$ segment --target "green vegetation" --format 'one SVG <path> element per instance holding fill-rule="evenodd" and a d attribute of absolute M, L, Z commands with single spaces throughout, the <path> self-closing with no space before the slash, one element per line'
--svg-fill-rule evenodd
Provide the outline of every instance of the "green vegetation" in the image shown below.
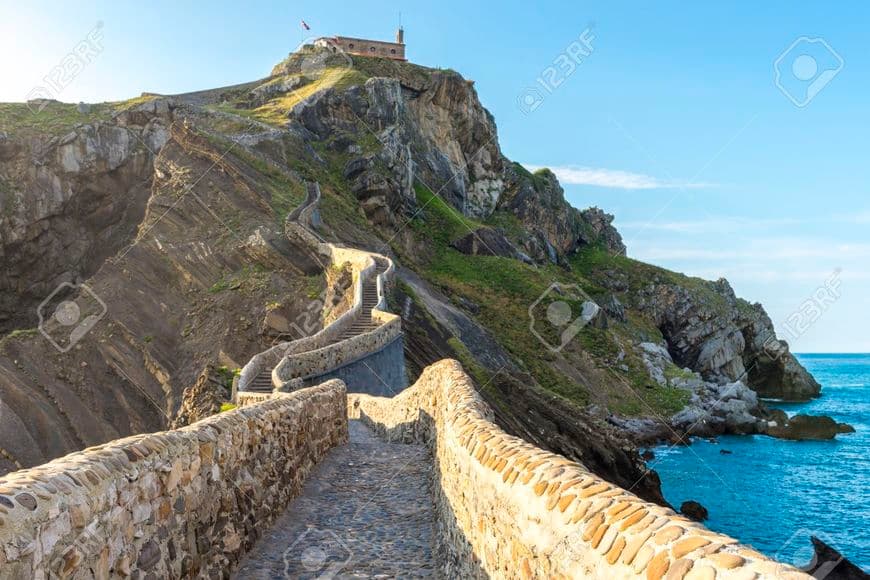
<path fill-rule="evenodd" d="M 641 359 L 631 345 L 639 340 L 657 340 L 662 336 L 655 326 L 639 314 L 630 311 L 628 322 L 624 324 L 611 320 L 609 329 L 586 326 L 558 353 L 553 353 L 537 340 L 530 329 L 529 309 L 551 284 L 575 285 L 594 298 L 607 296 L 607 290 L 594 282 L 604 259 L 599 251 L 586 251 L 592 260 L 584 261 L 584 254 L 572 260 L 572 268 L 566 269 L 553 265 L 531 266 L 510 258 L 465 255 L 452 248 L 450 243 L 478 228 L 482 224 L 462 215 L 420 183 L 414 188 L 422 211 L 409 225 L 426 249 L 426 256 L 402 255 L 402 247 L 394 247 L 404 261 L 417 264 L 421 273 L 449 295 L 461 297 L 479 307 L 474 316 L 492 332 L 502 346 L 548 391 L 580 406 L 603 399 L 611 409 L 629 415 L 670 414 L 682 408 L 689 398 L 686 391 L 660 386 L 651 379 Z M 484 385 L 488 380 L 486 371 L 457 339 L 450 339 L 450 344 L 459 359 L 479 384 Z M 497 212 L 485 223 L 517 235 L 522 233 L 521 226 L 513 215 Z M 534 329 L 551 344 L 559 345 L 560 330 L 544 323 Z M 607 266 L 621 269 L 634 265 L 634 261 L 604 254 L 610 261 Z M 586 386 L 566 372 L 569 366 L 593 382 Z M 582 297 L 566 299 L 574 313 L 579 311 Z"/>
<path fill-rule="evenodd" d="M 218 294 L 228 290 L 238 290 L 250 294 L 268 289 L 271 276 L 271 271 L 260 264 L 254 264 L 252 265 L 247 265 L 240 270 L 235 272 L 225 274 L 207 290 L 209 293 Z"/>
<path fill-rule="evenodd" d="M 233 410 L 237 408 L 238 407 L 234 404 L 229 402 L 226 402 L 221 404 L 220 411 L 221 413 Z"/>
<path fill-rule="evenodd" d="M 28 329 L 18 329 L 14 330 L 8 334 L 8 338 L 20 338 L 34 336 L 38 334 L 38 328 L 30 328 Z"/>
<path fill-rule="evenodd" d="M 138 106 L 155 100 L 161 98 L 159 95 L 149 94 L 143 94 L 143 95 L 113 104 L 117 111 L 124 111 L 129 110 Z"/>
<path fill-rule="evenodd" d="M 297 105 L 317 93 L 330 88 L 342 89 L 354 85 L 364 83 L 367 77 L 355 69 L 346 67 L 334 67 L 324 69 L 315 79 L 302 78 L 302 84 L 269 100 L 264 104 L 256 108 L 248 109 L 232 103 L 214 106 L 219 110 L 251 118 L 274 126 L 281 127 L 286 126 L 288 113 Z M 283 77 L 269 81 L 266 85 L 285 81 L 296 75 L 288 75 Z"/>
<path fill-rule="evenodd" d="M 323 291 L 325 278 L 325 275 L 313 275 L 311 276 L 306 276 L 305 281 L 305 294 L 310 299 L 317 299 Z"/>
<path fill-rule="evenodd" d="M 724 297 L 716 290 L 714 282 L 674 272 L 620 255 L 615 255 L 603 249 L 587 247 L 577 253 L 569 259 L 572 269 L 595 280 L 605 270 L 615 270 L 624 274 L 631 294 L 636 294 L 652 282 L 675 285 L 686 289 L 700 298 L 701 302 L 716 311 L 723 311 L 729 307 Z M 752 308 L 746 301 L 738 300 L 738 308 Z"/>
<path fill-rule="evenodd" d="M 241 375 L 241 368 L 237 368 L 231 369 L 226 366 L 219 366 L 216 370 L 219 379 L 223 385 L 226 392 L 226 396 L 229 397 L 232 391 L 232 386 L 235 378 Z M 227 405 L 228 403 L 223 404 Z"/>
<path fill-rule="evenodd" d="M 25 103 L 0 103 L 0 132 L 5 132 L 12 136 L 25 136 L 39 133 L 43 134 L 58 135 L 66 134 L 78 124 L 110 119 L 113 109 L 111 104 L 90 105 L 90 112 L 84 113 L 79 112 L 76 104 L 49 102 L 42 107 L 29 105 Z"/>
<path fill-rule="evenodd" d="M 228 289 L 230 285 L 230 279 L 225 277 L 220 280 L 211 286 L 208 290 L 210 293 L 214 294 L 222 292 Z"/>

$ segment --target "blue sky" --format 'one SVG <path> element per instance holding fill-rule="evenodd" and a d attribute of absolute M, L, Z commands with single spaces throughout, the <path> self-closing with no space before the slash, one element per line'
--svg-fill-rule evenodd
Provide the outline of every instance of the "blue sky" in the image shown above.
<path fill-rule="evenodd" d="M 391 38 L 401 10 L 410 59 L 421 64 L 454 68 L 475 81 L 482 100 L 497 118 L 503 150 L 511 158 L 531 166 L 551 166 L 562 176 L 569 201 L 580 208 L 595 204 L 616 215 L 631 256 L 694 275 L 729 278 L 740 296 L 763 303 L 781 330 L 829 278 L 839 267 L 839 298 L 800 322 L 809 328 L 790 337 L 795 351 L 869 351 L 870 293 L 870 168 L 866 135 L 870 122 L 870 55 L 865 42 L 870 5 L 769 2 L 696 3 L 518 2 L 481 3 L 323 2 L 182 3 L 159 1 L 148 5 L 108 2 L 78 4 L 0 0 L 0 101 L 20 101 L 97 26 L 104 49 L 57 95 L 63 101 L 126 99 L 143 91 L 175 92 L 226 85 L 262 76 L 300 42 L 300 18 L 312 25 L 311 35 L 339 34 Z M 554 62 L 566 67 L 573 43 L 582 36 L 591 42 L 591 53 L 572 62 L 573 73 L 554 75 L 560 85 L 551 92 L 537 82 Z M 821 79 L 828 81 L 804 107 L 807 86 Z M 781 55 L 782 83 L 791 100 L 775 84 L 774 64 Z M 532 87 L 536 98 L 533 112 L 518 104 Z M 828 45 L 799 40 L 822 37 Z"/>

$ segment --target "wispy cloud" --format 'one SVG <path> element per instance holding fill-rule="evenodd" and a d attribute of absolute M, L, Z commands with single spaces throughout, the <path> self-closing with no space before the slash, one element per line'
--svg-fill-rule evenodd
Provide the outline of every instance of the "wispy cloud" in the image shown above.
<path fill-rule="evenodd" d="M 805 263 L 809 260 L 840 263 L 847 260 L 865 261 L 870 259 L 870 244 L 864 243 L 832 242 L 819 239 L 813 240 L 805 240 L 793 238 L 750 238 L 737 241 L 731 247 L 717 248 L 688 247 L 684 244 L 663 243 L 640 245 L 636 252 L 632 252 L 632 257 L 645 261 L 658 262 L 682 261 L 725 262 L 734 267 L 749 267 L 754 264 L 762 264 L 767 267 L 787 261 L 799 261 Z"/>
<path fill-rule="evenodd" d="M 549 168 L 557 177 L 562 184 L 579 185 L 584 185 L 631 190 L 674 189 L 694 189 L 714 187 L 715 184 L 699 182 L 672 180 L 667 180 L 644 174 L 612 169 L 577 166 L 554 166 Z M 523 164 L 529 171 L 536 171 L 546 166 Z"/>
<path fill-rule="evenodd" d="M 622 230 L 651 230 L 684 234 L 700 234 L 707 235 L 714 233 L 744 232 L 781 226 L 792 226 L 802 224 L 806 221 L 794 218 L 756 218 L 734 217 L 722 217 L 720 218 L 700 218 L 696 220 L 674 221 L 633 221 L 619 222 L 618 227 Z"/>

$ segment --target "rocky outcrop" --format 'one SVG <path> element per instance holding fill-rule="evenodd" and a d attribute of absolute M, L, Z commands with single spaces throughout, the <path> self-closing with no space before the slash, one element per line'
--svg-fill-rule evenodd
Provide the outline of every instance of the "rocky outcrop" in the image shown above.
<path fill-rule="evenodd" d="M 131 240 L 145 211 L 154 159 L 167 140 L 172 113 L 171 102 L 163 100 L 144 104 L 119 113 L 110 120 L 85 123 L 61 136 L 6 137 L 0 141 L 0 257 L 3 267 L 0 277 L 0 330 L 33 327 L 36 323 L 36 306 L 62 283 L 77 283 L 93 274 L 104 260 Z"/>
<path fill-rule="evenodd" d="M 276 296 L 304 296 L 321 285 L 319 276 L 307 277 L 298 263 L 303 257 L 288 244 L 270 244 L 268 232 L 277 228 L 265 178 L 247 166 L 239 147 L 216 146 L 190 126 L 177 121 L 172 123 L 170 138 L 149 165 L 150 155 L 134 136 L 116 141 L 119 130 L 78 128 L 68 158 L 76 160 L 79 171 L 61 174 L 61 182 L 77 183 L 76 196 L 57 209 L 59 223 L 76 223 L 74 231 L 82 231 L 81 247 L 67 240 L 71 250 L 82 251 L 92 272 L 83 288 L 70 287 L 57 299 L 71 302 L 84 315 L 71 326 L 56 325 L 55 300 L 46 311 L 46 335 L 34 330 L 7 334 L 0 341 L 0 430 L 3 450 L 17 466 L 27 467 L 119 437 L 167 428 L 183 403 L 184 390 L 194 384 L 207 363 L 234 367 L 270 344 L 260 325 Z M 72 266 L 63 263 L 64 251 L 44 249 L 46 265 L 34 265 L 29 276 L 75 267 L 85 277 L 84 266 L 75 266 L 75 253 L 70 253 Z M 24 268 L 29 250 L 5 256 L 3 274 Z M 18 311 L 35 327 L 36 307 L 22 291 Z M 308 304 L 303 300 L 282 305 L 285 319 L 297 320 Z M 100 228 L 106 209 L 124 214 L 117 230 Z M 139 165 L 144 173 L 136 176 L 133 191 L 115 179 Z M 96 191 L 106 198 L 94 208 L 83 200 Z M 51 170 L 61 172 L 60 153 L 51 149 Z M 26 192 L 36 200 L 27 211 L 41 211 L 40 193 Z M 67 231 L 61 224 L 44 235 L 54 237 Z M 139 114 L 154 114 L 133 110 L 124 122 L 133 124 Z M 37 304 L 48 296 L 56 284 L 31 300 Z M 127 204 L 142 205 L 137 211 L 117 209 Z M 34 228 L 48 227 L 54 218 L 48 217 Z M 113 134 L 112 147 L 100 135 Z M 112 149 L 120 141 L 128 148 Z M 117 153 L 131 151 L 129 159 Z M 31 171 L 47 171 L 36 165 Z"/>
<path fill-rule="evenodd" d="M 814 551 L 813 560 L 802 570 L 816 579 L 825 578 L 829 580 L 870 580 L 870 575 L 847 559 L 838 551 L 815 536 L 810 537 Z"/>
<path fill-rule="evenodd" d="M 687 500 L 681 504 L 679 512 L 695 521 L 700 522 L 705 521 L 708 517 L 708 510 L 698 502 L 693 500 Z"/>
<path fill-rule="evenodd" d="M 638 307 L 651 316 L 667 342 L 670 353 L 677 365 L 699 371 L 705 380 L 721 384 L 743 380 L 761 396 L 796 401 L 808 400 L 819 395 L 820 386 L 787 350 L 772 352 L 769 346 L 775 337 L 774 326 L 760 304 L 751 305 L 737 298 L 727 281 L 723 279 L 716 282 L 699 281 L 693 289 L 667 281 L 653 281 L 639 292 Z"/>
<path fill-rule="evenodd" d="M 451 243 L 452 247 L 465 254 L 470 255 L 498 256 L 510 258 L 519 258 L 524 257 L 500 230 L 493 228 L 483 226 Z"/>
<path fill-rule="evenodd" d="M 772 437 L 794 440 L 829 440 L 835 438 L 839 434 L 854 433 L 855 429 L 846 423 L 839 423 L 827 416 L 815 416 L 803 414 L 799 414 L 789 418 L 782 410 L 773 410 L 765 432 Z"/>
<path fill-rule="evenodd" d="M 613 217 L 597 208 L 588 209 L 582 212 L 574 208 L 565 200 L 564 191 L 553 173 L 548 170 L 541 170 L 532 175 L 516 164 L 506 166 L 505 191 L 498 204 L 499 209 L 510 212 L 518 218 L 523 227 L 524 232 L 520 241 L 525 252 L 537 262 L 549 261 L 555 263 L 584 246 L 593 245 L 602 247 L 613 254 L 624 254 L 626 249 L 619 234 L 612 225 Z"/>
<path fill-rule="evenodd" d="M 379 77 L 368 79 L 363 86 L 355 86 L 345 90 L 328 89 L 296 106 L 291 114 L 294 123 L 323 140 L 339 135 L 365 136 L 373 131 L 383 146 L 378 153 L 359 155 L 359 145 L 340 138 L 331 145 L 358 154 L 345 167 L 345 177 L 352 181 L 354 193 L 366 204 L 400 215 L 408 214 L 416 207 L 411 180 L 419 180 L 466 215 L 484 217 L 492 212 L 502 191 L 502 158 L 498 145 L 495 125 L 491 117 L 480 104 L 472 87 L 457 74 L 432 71 L 423 85 L 413 88 L 403 85 L 400 79 Z M 395 218 L 369 210 L 382 223 L 391 223 Z"/>
<path fill-rule="evenodd" d="M 213 367 L 208 366 L 201 373 L 194 384 L 184 390 L 181 405 L 177 415 L 172 424 L 174 428 L 179 428 L 196 422 L 219 412 L 224 401 L 228 400 L 228 393 L 226 387 L 219 378 Z"/>

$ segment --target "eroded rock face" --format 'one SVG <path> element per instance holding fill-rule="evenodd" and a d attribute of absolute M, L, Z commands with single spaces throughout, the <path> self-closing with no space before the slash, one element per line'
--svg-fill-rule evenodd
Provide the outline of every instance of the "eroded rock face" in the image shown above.
<path fill-rule="evenodd" d="M 788 418 L 784 411 L 774 410 L 772 419 L 768 424 L 766 431 L 768 435 L 782 439 L 799 440 L 831 440 L 838 434 L 851 433 L 855 431 L 849 424 L 839 423 L 830 417 L 826 416 L 816 416 L 801 414 Z"/>
<path fill-rule="evenodd" d="M 613 217 L 597 208 L 591 208 L 581 212 L 568 204 L 564 197 L 564 191 L 553 173 L 547 170 L 539 171 L 533 178 L 513 164 L 505 169 L 506 183 L 505 192 L 499 201 L 498 208 L 506 210 L 517 216 L 525 231 L 522 242 L 524 251 L 537 262 L 549 261 L 554 263 L 585 245 L 598 244 L 614 254 L 624 254 L 626 249 L 619 234 L 612 225 Z"/>
<path fill-rule="evenodd" d="M 189 425 L 219 412 L 222 404 L 227 399 L 228 392 L 212 366 L 208 366 L 201 373 L 194 384 L 184 390 L 182 401 L 178 414 L 172 424 L 173 428 L 177 428 Z"/>
<path fill-rule="evenodd" d="M 786 349 L 778 353 L 771 353 L 769 346 L 771 338 L 776 338 L 773 324 L 760 304 L 750 305 L 737 299 L 728 282 L 723 279 L 706 285 L 700 293 L 672 283 L 653 282 L 642 291 L 639 306 L 652 316 L 667 341 L 670 353 L 677 364 L 700 372 L 704 379 L 720 384 L 732 381 L 744 381 L 761 396 L 800 401 L 819 396 L 820 386 Z"/>
<path fill-rule="evenodd" d="M 680 512 L 696 522 L 702 522 L 708 518 L 708 510 L 703 505 L 696 501 L 692 500 L 687 500 L 680 505 Z"/>
<path fill-rule="evenodd" d="M 522 255 L 507 238 L 504 233 L 494 228 L 483 226 L 455 241 L 451 245 L 464 254 L 473 255 L 498 256 L 512 258 L 518 258 L 522 259 Z"/>
<path fill-rule="evenodd" d="M 415 208 L 415 199 L 412 187 L 415 177 L 466 215 L 484 218 L 492 212 L 501 193 L 503 161 L 498 145 L 495 125 L 492 118 L 479 102 L 473 88 L 456 73 L 432 72 L 425 84 L 416 88 L 407 87 L 395 78 L 370 78 L 364 85 L 342 90 L 330 89 L 299 104 L 291 113 L 292 120 L 321 139 L 343 134 L 373 132 L 383 146 L 377 154 L 363 155 L 350 161 L 345 171 L 359 199 L 399 215 L 406 214 Z M 373 211 L 380 223 L 390 224 L 396 218 Z M 348 146 L 340 140 L 337 146 Z"/>
<path fill-rule="evenodd" d="M 133 236 L 145 210 L 154 156 L 167 141 L 171 110 L 165 101 L 162 106 L 151 103 L 123 113 L 110 121 L 81 125 L 62 137 L 27 138 L 19 141 L 4 139 L 0 146 L 0 256 L 4 266 L 0 276 L 0 330 L 35 326 L 37 304 L 62 283 L 75 283 L 92 274 L 102 261 L 120 248 Z"/>

